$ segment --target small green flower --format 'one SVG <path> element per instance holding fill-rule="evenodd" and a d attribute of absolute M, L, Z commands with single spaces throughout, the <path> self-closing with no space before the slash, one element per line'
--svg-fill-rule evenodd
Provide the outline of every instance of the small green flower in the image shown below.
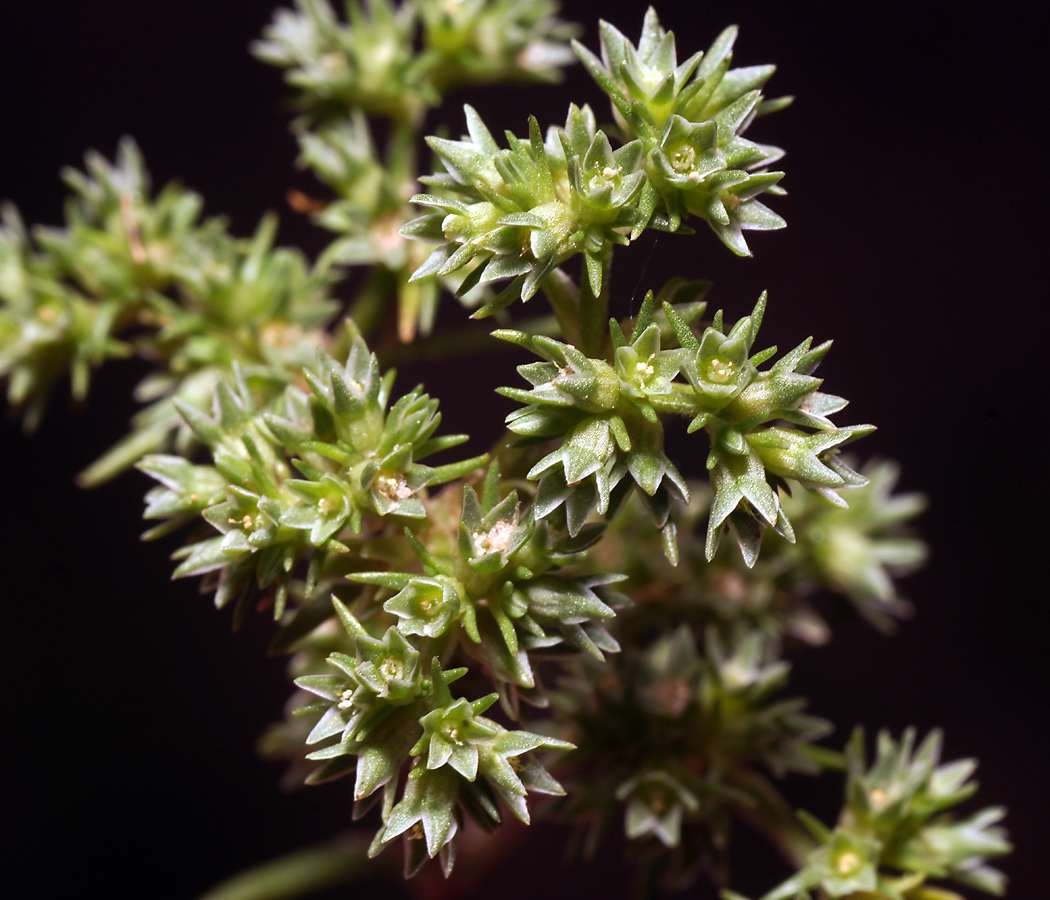
<path fill-rule="evenodd" d="M 447 764 L 469 781 L 473 781 L 477 775 L 479 758 L 477 745 L 497 734 L 499 729 L 480 720 L 481 714 L 497 700 L 497 694 L 493 693 L 483 698 L 470 702 L 461 698 L 449 706 L 433 710 L 419 720 L 425 732 L 411 751 L 413 755 L 426 756 L 426 769 L 435 769 Z"/>
<path fill-rule="evenodd" d="M 854 834 L 845 829 L 840 828 L 835 830 L 828 842 L 810 855 L 807 862 L 808 871 L 815 884 L 830 896 L 835 898 L 861 892 L 872 892 L 876 889 L 878 863 L 882 847 L 881 842 Z"/>
<path fill-rule="evenodd" d="M 381 640 L 371 637 L 344 605 L 335 599 L 337 613 L 350 635 L 355 651 L 354 657 L 338 652 L 329 655 L 326 662 L 337 671 L 334 675 L 308 675 L 295 680 L 296 685 L 332 703 L 305 741 L 310 746 L 339 733 L 341 744 L 349 745 L 357 739 L 359 733 L 367 734 L 376 720 L 388 714 L 391 706 L 398 707 L 411 703 L 429 691 L 430 682 L 422 678 L 419 654 L 396 628 L 389 628 Z"/>
<path fill-rule="evenodd" d="M 625 824 L 627 838 L 636 839 L 651 834 L 667 847 L 675 847 L 679 845 L 683 815 L 698 811 L 700 804 L 698 798 L 679 781 L 665 771 L 655 770 L 636 776 L 620 785 L 615 792 L 616 799 L 627 803 Z"/>
<path fill-rule="evenodd" d="M 412 576 L 405 587 L 393 597 L 383 604 L 384 610 L 399 617 L 398 629 L 404 634 L 436 637 L 443 634 L 464 610 L 461 594 L 462 588 L 456 581 L 445 576 L 430 577 L 424 576 Z"/>
<path fill-rule="evenodd" d="M 285 482 L 286 487 L 306 502 L 292 507 L 282 513 L 280 523 L 291 528 L 309 530 L 309 542 L 318 547 L 337 534 L 349 521 L 357 509 L 357 499 L 344 480 L 330 473 L 323 473 L 317 481 L 289 479 Z"/>
<path fill-rule="evenodd" d="M 763 310 L 759 305 L 753 315 L 740 319 L 726 336 L 714 327 L 705 328 L 698 345 L 682 362 L 681 369 L 696 393 L 703 412 L 716 413 L 743 391 L 755 377 L 756 370 L 749 357 Z"/>

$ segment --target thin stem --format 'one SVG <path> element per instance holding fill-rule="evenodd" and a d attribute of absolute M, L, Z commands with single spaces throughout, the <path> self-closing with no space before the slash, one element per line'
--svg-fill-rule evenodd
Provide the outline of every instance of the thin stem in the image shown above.
<path fill-rule="evenodd" d="M 389 299 L 393 289 L 393 273 L 384 267 L 377 265 L 372 268 L 363 287 L 349 309 L 349 314 L 367 342 L 373 337 L 380 324 L 384 313 L 389 304 Z"/>
<path fill-rule="evenodd" d="M 582 349 L 583 342 L 580 326 L 580 290 L 570 277 L 559 269 L 555 269 L 543 282 L 542 289 L 554 313 L 561 328 L 563 338 L 569 343 Z"/>
<path fill-rule="evenodd" d="M 369 840 L 362 834 L 354 834 L 335 841 L 298 851 L 238 874 L 209 890 L 199 900 L 291 900 L 313 894 L 320 890 L 344 884 L 356 878 L 383 873 L 393 874 L 387 861 L 371 861 L 367 854 Z"/>

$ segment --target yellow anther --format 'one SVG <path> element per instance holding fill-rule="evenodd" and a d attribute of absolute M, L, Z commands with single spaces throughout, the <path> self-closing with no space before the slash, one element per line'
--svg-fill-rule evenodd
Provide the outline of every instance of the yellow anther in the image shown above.
<path fill-rule="evenodd" d="M 855 871 L 860 861 L 857 855 L 851 851 L 847 851 L 839 856 L 835 864 L 836 871 L 841 875 L 847 875 L 852 872 Z"/>
<path fill-rule="evenodd" d="M 388 499 L 395 501 L 405 500 L 414 493 L 401 473 L 382 472 L 376 477 L 375 484 L 376 490 Z"/>

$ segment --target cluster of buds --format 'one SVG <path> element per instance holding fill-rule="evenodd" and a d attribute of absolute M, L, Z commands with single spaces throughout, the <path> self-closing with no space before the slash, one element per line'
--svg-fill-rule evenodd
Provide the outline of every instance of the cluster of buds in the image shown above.
<path fill-rule="evenodd" d="M 91 370 L 107 357 L 142 356 L 158 366 L 137 388 L 136 397 L 150 404 L 135 416 L 131 433 L 81 475 L 81 483 L 92 487 L 131 466 L 145 454 L 166 448 L 188 455 L 196 439 L 175 408 L 176 399 L 199 409 L 207 407 L 219 381 L 237 362 L 255 390 L 273 398 L 310 359 L 336 309 L 327 292 L 333 278 L 309 266 L 301 252 L 273 247 L 277 221 L 266 217 L 250 240 L 233 239 L 219 219 L 199 221 L 203 204 L 199 195 L 170 184 L 153 197 L 144 161 L 133 142 L 124 139 L 112 164 L 93 152 L 86 155 L 86 174 L 69 169 L 64 175 L 72 190 L 65 228 L 35 229 L 31 240 L 13 207 L 5 207 L 0 235 L 0 377 L 8 377 L 10 402 L 24 406 L 27 428 L 39 422 L 53 383 L 70 373 L 74 398 L 86 397 Z"/>
<path fill-rule="evenodd" d="M 412 278 L 449 274 L 470 265 L 462 290 L 504 278 L 514 279 L 480 314 L 487 314 L 509 304 L 517 296 L 528 301 L 556 267 L 582 252 L 590 292 L 599 297 L 610 247 L 636 239 L 648 226 L 677 231 L 690 214 L 705 219 L 724 243 L 740 255 L 749 253 L 742 230 L 782 228 L 784 221 L 755 198 L 775 191 L 782 174 L 762 168 L 781 156 L 780 150 L 746 140 L 740 135 L 756 114 L 782 107 L 786 101 L 763 103 L 759 88 L 774 71 L 770 66 L 733 70 L 728 69 L 735 29 L 723 33 L 706 56 L 700 52 L 678 66 L 673 34 L 665 33 L 651 9 L 637 48 L 612 26 L 602 23 L 602 61 L 576 42 L 573 48 L 612 101 L 623 143 L 614 150 L 608 134 L 597 129 L 591 109 L 572 106 L 564 129 L 550 128 L 545 141 L 536 120 L 530 120 L 528 139 L 508 135 L 509 148 L 501 150 L 475 111 L 467 106 L 468 139 L 457 141 L 431 137 L 428 142 L 448 171 L 425 180 L 435 192 L 416 196 L 414 202 L 434 210 L 404 226 L 403 235 L 439 245 Z"/>
<path fill-rule="evenodd" d="M 398 310 L 398 332 L 402 340 L 409 343 L 419 332 L 427 336 L 433 327 L 440 287 L 439 281 L 409 282 L 409 277 L 426 256 L 425 246 L 408 242 L 398 231 L 415 215 L 408 199 L 417 187 L 414 165 L 416 135 L 408 128 L 392 130 L 385 153 L 380 154 L 368 120 L 359 108 L 348 117 L 317 126 L 316 130 L 301 128 L 295 131 L 301 150 L 299 165 L 310 170 L 335 196 L 324 200 L 292 190 L 288 200 L 295 209 L 311 214 L 313 222 L 337 235 L 319 258 L 317 268 L 323 273 L 342 266 L 372 266 L 374 274 L 363 284 L 349 307 L 360 329 L 370 330 L 388 302 L 387 291 L 396 290 Z"/>
<path fill-rule="evenodd" d="M 574 347 L 549 338 L 505 330 L 495 332 L 496 336 L 528 348 L 546 361 L 520 366 L 518 370 L 534 387 L 529 391 L 502 387 L 501 393 L 526 405 L 507 417 L 508 429 L 523 436 L 523 443 L 537 445 L 559 437 L 562 443 L 533 466 L 527 477 L 539 480 L 534 509 L 537 518 L 547 518 L 556 512 L 572 536 L 578 534 L 595 511 L 602 515 L 614 515 L 634 485 L 638 488 L 658 528 L 666 530 L 668 552 L 674 554 L 674 525 L 669 516 L 672 497 L 686 503 L 689 495 L 685 481 L 663 450 L 663 428 L 656 411 L 673 397 L 672 380 L 677 376 L 684 351 L 661 348 L 660 328 L 651 319 L 653 300 L 649 294 L 629 343 L 618 326 L 613 330 L 614 364 L 588 357 Z"/>
<path fill-rule="evenodd" d="M 480 283 L 512 278 L 510 284 L 476 316 L 491 314 L 519 297 L 529 300 L 558 265 L 584 252 L 590 287 L 595 296 L 601 292 L 603 255 L 609 244 L 629 242 L 621 232 L 635 222 L 634 205 L 645 177 L 638 169 L 642 147 L 634 142 L 613 150 L 604 132 L 596 130 L 591 110 L 572 107 L 564 130 L 550 129 L 545 140 L 535 118 L 530 119 L 528 140 L 508 135 L 509 149 L 501 149 L 475 110 L 468 106 L 466 112 L 469 136 L 460 141 L 429 137 L 428 143 L 445 165 L 448 173 L 422 179 L 439 193 L 416 195 L 413 202 L 436 210 L 408 223 L 402 230 L 403 235 L 439 246 L 413 275 L 414 281 L 433 275 L 448 275 L 474 262 L 460 289 L 462 293 Z"/>
<path fill-rule="evenodd" d="M 638 46 L 607 22 L 600 23 L 601 59 L 576 41 L 573 46 L 582 63 L 609 98 L 624 141 L 640 141 L 646 181 L 639 200 L 639 214 L 632 238 L 648 225 L 655 212 L 671 231 L 678 230 L 683 219 L 691 215 L 703 218 L 726 245 L 741 256 L 750 253 L 741 231 L 784 228 L 784 220 L 756 199 L 762 193 L 783 193 L 777 186 L 784 173 L 764 170 L 783 155 L 779 148 L 755 143 L 741 136 L 756 116 L 784 108 L 792 98 L 762 99 L 761 88 L 776 69 L 771 65 L 731 69 L 732 49 L 738 31 L 734 26 L 722 32 L 706 53 L 697 52 L 679 65 L 673 33 L 664 31 L 653 8 L 648 9 Z"/>
<path fill-rule="evenodd" d="M 726 642 L 734 643 L 754 629 L 778 640 L 784 637 L 819 646 L 831 637 L 831 627 L 811 601 L 818 590 L 839 598 L 882 631 L 890 631 L 912 608 L 899 594 L 894 580 L 913 571 L 926 558 L 926 545 L 916 536 L 911 522 L 926 506 L 922 494 L 892 492 L 899 473 L 894 463 L 880 462 L 859 466 L 858 471 L 869 483 L 850 489 L 848 509 L 830 505 L 818 495 L 803 490 L 780 494 L 780 500 L 791 521 L 796 541 L 791 543 L 773 532 L 766 532 L 760 557 L 752 567 L 744 567 L 736 546 L 722 545 L 711 561 L 706 560 L 705 535 L 712 497 L 709 485 L 690 480 L 691 504 L 674 512 L 680 561 L 676 567 L 664 559 L 647 517 L 639 506 L 630 504 L 608 528 L 594 552 L 604 566 L 620 565 L 627 578 L 624 589 L 638 599 L 633 616 L 644 616 L 647 627 L 670 627 L 683 620 L 697 627 L 713 626 Z"/>
<path fill-rule="evenodd" d="M 880 630 L 891 631 L 896 621 L 911 614 L 911 605 L 898 594 L 893 579 L 914 572 L 927 558 L 927 545 L 907 526 L 926 506 L 925 498 L 919 493 L 893 494 L 899 474 L 896 464 L 884 461 L 860 466 L 859 471 L 868 483 L 851 489 L 849 508 L 833 508 L 809 494 L 801 492 L 782 500 L 794 524 L 797 540 L 792 546 L 778 542 L 762 551 L 779 558 L 776 565 L 792 572 L 791 577 L 800 590 L 808 589 L 815 583 L 843 597 L 863 616 Z"/>
<path fill-rule="evenodd" d="M 777 489 L 789 478 L 833 505 L 845 508 L 846 502 L 835 492 L 838 487 L 863 485 L 866 480 L 837 457 L 837 447 L 873 431 L 869 425 L 835 428 L 828 417 L 848 405 L 844 399 L 817 391 L 822 382 L 811 374 L 830 348 L 830 341 L 812 349 L 810 338 L 777 361 L 769 370 L 759 371 L 757 367 L 775 355 L 776 347 L 750 354 L 767 304 L 763 293 L 750 316 L 743 317 L 724 335 L 721 310 L 699 339 L 669 305 L 665 311 L 687 355 L 681 368 L 691 386 L 696 412 L 688 431 L 706 430 L 712 443 L 706 462 L 714 491 L 705 552 L 708 560 L 714 558 L 724 524 L 732 531 L 749 565 L 754 565 L 764 529 L 770 527 L 792 542 L 795 534 L 780 501 Z M 778 420 L 815 429 L 815 433 L 768 424 Z"/>
<path fill-rule="evenodd" d="M 297 0 L 296 10 L 280 10 L 253 51 L 262 60 L 286 70 L 286 80 L 300 91 L 298 106 L 304 113 L 293 125 L 302 150 L 300 162 L 336 193 L 331 201 L 292 191 L 288 199 L 297 210 L 311 213 L 316 223 L 340 235 L 320 258 L 318 269 L 328 272 L 333 265 L 368 265 L 376 267 L 352 304 L 352 314 L 362 329 L 369 332 L 381 315 L 390 292 L 397 294 L 399 337 L 406 343 L 432 330 L 439 296 L 438 281 L 409 281 L 427 256 L 424 246 L 407 242 L 399 231 L 414 215 L 409 199 L 417 190 L 416 149 L 424 114 L 455 87 L 510 79 L 555 81 L 573 56 L 567 42 L 577 30 L 556 18 L 557 6 L 552 0 L 405 0 L 396 6 L 389 0 L 350 0 L 346 5 L 347 22 L 341 21 L 327 0 Z M 378 154 L 368 121 L 379 119 L 388 122 L 386 149 Z"/>

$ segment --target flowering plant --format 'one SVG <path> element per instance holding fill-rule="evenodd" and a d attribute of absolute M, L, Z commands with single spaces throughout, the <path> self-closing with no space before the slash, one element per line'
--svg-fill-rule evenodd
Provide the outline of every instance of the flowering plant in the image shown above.
<path fill-rule="evenodd" d="M 925 548 L 907 526 L 923 505 L 916 495 L 893 495 L 894 466 L 856 463 L 839 451 L 873 426 L 832 424 L 847 404 L 814 374 L 831 347 L 807 340 L 785 353 L 757 344 L 767 295 L 733 321 L 707 307 L 708 284 L 672 278 L 624 313 L 611 260 L 652 230 L 703 241 L 709 229 L 735 255 L 751 253 L 743 232 L 781 229 L 779 149 L 743 136 L 790 100 L 763 96 L 772 66 L 732 68 L 735 28 L 679 63 L 675 40 L 650 9 L 637 42 L 602 22 L 598 48 L 583 46 L 547 1 L 348 3 L 346 22 L 323 0 L 303 0 L 278 14 L 254 50 L 298 91 L 300 159 L 331 192 L 328 200 L 295 199 L 334 239 L 316 259 L 275 245 L 275 223 L 265 219 L 250 239 L 235 238 L 188 190 L 172 185 L 155 194 L 136 145 L 123 142 L 113 163 L 90 153 L 85 171 L 66 174 L 73 192 L 65 228 L 27 230 L 9 205 L 0 234 L 0 373 L 30 429 L 41 420 L 51 388 L 67 375 L 79 399 L 103 360 L 134 355 L 151 363 L 131 432 L 81 476 L 92 487 L 134 466 L 157 482 L 146 495 L 150 540 L 183 531 L 174 577 L 192 577 L 241 623 L 254 607 L 271 611 L 295 689 L 286 718 L 265 736 L 265 752 L 291 761 L 290 781 L 311 785 L 353 775 L 354 817 L 373 816 L 372 845 L 327 849 L 342 864 L 288 862 L 302 893 L 401 842 L 408 876 L 434 859 L 450 874 L 462 834 L 497 831 L 509 813 L 527 824 L 537 809 L 572 823 L 592 850 L 608 823 L 621 820 L 642 869 L 677 883 L 703 872 L 724 883 L 733 819 L 751 821 L 793 860 L 798 871 L 764 898 L 837 897 L 936 900 L 956 896 L 938 880 L 1001 894 L 1004 879 L 987 861 L 1009 851 L 996 808 L 959 820 L 949 810 L 970 795 L 970 762 L 940 765 L 940 737 L 882 736 L 870 769 L 859 731 L 843 755 L 820 744 L 830 726 L 781 694 L 788 682 L 787 644 L 824 642 L 831 629 L 808 599 L 819 585 L 883 629 L 907 609 L 892 580 L 921 564 Z M 464 340 L 443 340 L 436 311 L 453 297 L 476 319 L 495 319 L 494 338 L 522 351 L 521 382 L 500 388 L 507 432 L 485 453 L 457 453 L 468 436 L 443 434 L 438 403 L 419 387 L 402 393 L 380 355 L 394 329 L 402 356 L 464 352 Z M 463 112 L 467 136 L 427 138 L 434 166 L 418 165 L 426 115 L 456 88 L 512 79 L 549 82 L 576 55 L 610 103 L 608 111 L 574 104 L 546 131 L 534 117 L 499 142 L 472 106 Z M 778 778 L 845 768 L 847 802 L 834 828 L 789 808 Z M 267 896 L 271 866 L 209 896 Z M 666 433 L 688 434 L 689 455 L 675 462 Z M 552 314 L 527 317 L 523 304 L 542 295 Z"/>

